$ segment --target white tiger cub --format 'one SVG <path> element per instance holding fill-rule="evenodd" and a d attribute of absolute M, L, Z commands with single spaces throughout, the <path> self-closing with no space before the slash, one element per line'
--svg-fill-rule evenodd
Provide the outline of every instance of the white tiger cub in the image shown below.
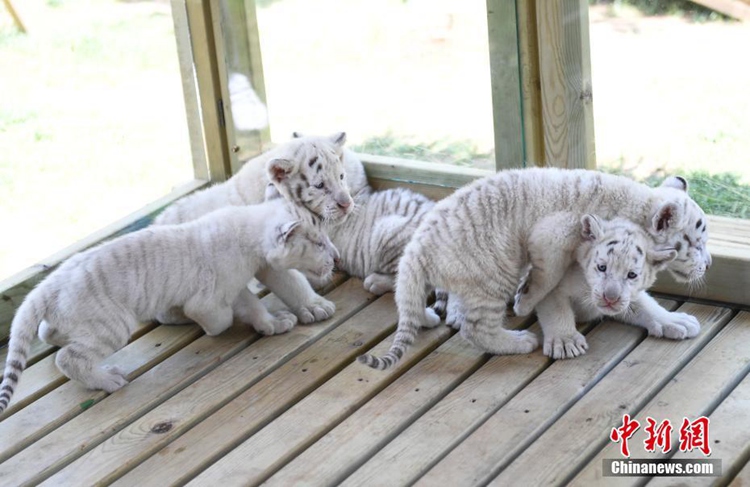
<path fill-rule="evenodd" d="M 18 309 L 11 326 L 9 349 L 0 392 L 0 414 L 7 406 L 26 363 L 30 344 L 37 332 L 44 341 L 61 347 L 56 356 L 56 364 L 63 374 L 91 388 L 113 392 L 127 383 L 123 372 L 115 367 L 100 366 L 102 360 L 125 345 L 139 321 L 151 320 L 161 311 L 173 306 L 183 307 L 186 316 L 198 323 L 208 335 L 217 335 L 232 325 L 234 317 L 263 334 L 282 333 L 292 328 L 298 319 L 284 310 L 272 316 L 257 297 L 246 289 L 247 282 L 261 269 L 299 269 L 307 275 L 318 278 L 330 276 L 338 254 L 326 235 L 315 227 L 301 225 L 295 212 L 286 202 L 280 200 L 247 207 L 234 207 L 221 210 L 186 224 L 151 227 L 126 235 L 74 256 L 64 263 L 30 293 Z"/>
<path fill-rule="evenodd" d="M 271 182 L 282 196 L 298 208 L 301 216 L 306 216 L 316 222 L 341 223 L 351 212 L 353 207 L 348 185 L 348 174 L 361 168 L 361 164 L 353 153 L 344 149 L 346 134 L 342 132 L 329 137 L 309 136 L 295 139 L 266 152 L 244 164 L 241 170 L 227 181 L 184 198 L 167 208 L 155 221 L 155 225 L 187 222 L 223 207 L 258 204 L 264 201 L 266 185 Z M 297 271 L 279 271 L 269 270 L 258 275 L 258 279 L 287 305 L 304 324 L 329 318 L 335 311 L 335 304 L 316 294 L 308 282 Z M 183 316 L 173 309 L 156 317 L 162 323 L 179 323 L 185 321 Z M 356 185 L 366 184 L 363 170 L 351 180 Z"/>
<path fill-rule="evenodd" d="M 336 268 L 363 280 L 364 288 L 373 294 L 380 295 L 394 290 L 396 273 L 399 261 L 407 244 L 425 215 L 431 210 L 435 203 L 427 197 L 404 188 L 395 188 L 376 192 L 371 186 L 366 185 L 353 195 L 355 210 L 343 223 L 324 227 L 341 256 Z M 269 184 L 266 193 L 267 200 L 279 197 L 273 185 Z"/>
<path fill-rule="evenodd" d="M 527 242 L 530 229 L 545 216 L 563 209 L 579 217 L 594 212 L 602 218 L 624 217 L 646 229 L 658 245 L 676 248 L 678 243 L 684 243 L 668 268 L 681 280 L 701 278 L 712 261 L 706 247 L 705 213 L 687 195 L 687 184 L 683 178 L 668 178 L 659 188 L 650 188 L 627 178 L 592 171 L 549 168 L 532 168 L 502 172 L 478 180 L 439 202 L 425 218 L 407 247 L 399 265 L 395 298 L 399 314 L 398 332 L 386 357 L 362 356 L 358 360 L 380 370 L 392 366 L 412 343 L 420 326 L 435 326 L 439 321 L 434 312 L 424 307 L 430 289 L 439 288 L 458 298 L 463 308 L 462 336 L 482 350 L 496 354 L 528 353 L 538 346 L 538 338 L 529 331 L 504 330 L 506 303 L 511 300 L 528 262 Z M 545 249 L 543 262 L 532 262 L 529 288 L 537 301 L 525 303 L 532 308 L 559 283 L 568 267 L 574 261 L 573 251 L 577 237 L 560 238 L 556 246 Z M 678 320 L 673 313 L 654 313 L 652 304 L 642 304 L 641 300 L 653 300 L 643 292 L 636 304 L 657 329 Z"/>
<path fill-rule="evenodd" d="M 630 305 L 654 283 L 658 271 L 666 267 L 678 254 L 673 248 L 657 248 L 643 229 L 626 219 L 616 218 L 607 221 L 590 214 L 585 215 L 580 219 L 569 213 L 561 213 L 541 220 L 532 231 L 529 240 L 530 253 L 542 250 L 544 244 L 569 229 L 580 234 L 579 243 L 574 252 L 576 264 L 569 267 L 560 283 L 536 305 L 537 317 L 543 332 L 543 353 L 555 359 L 575 357 L 585 353 L 588 347 L 585 337 L 576 330 L 576 321 L 589 321 L 607 316 L 637 325 L 648 327 L 648 323 L 640 323 L 637 316 L 631 316 Z M 528 289 L 528 281 L 523 279 L 516 297 L 516 304 L 523 300 Z"/>

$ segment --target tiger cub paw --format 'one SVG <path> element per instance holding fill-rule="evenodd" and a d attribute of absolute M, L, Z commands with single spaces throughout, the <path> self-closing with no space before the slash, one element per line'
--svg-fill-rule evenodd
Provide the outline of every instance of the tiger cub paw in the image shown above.
<path fill-rule="evenodd" d="M 585 354 L 588 349 L 588 345 L 584 336 L 577 331 L 572 334 L 568 335 L 544 337 L 543 352 L 547 356 L 556 359 L 574 358 L 579 356 Z"/>
<path fill-rule="evenodd" d="M 334 303 L 318 296 L 317 298 L 310 303 L 299 307 L 293 310 L 295 314 L 301 323 L 312 323 L 324 320 L 329 318 L 334 314 L 336 307 Z"/>
<path fill-rule="evenodd" d="M 681 340 L 694 337 L 698 335 L 700 331 L 700 323 L 697 318 L 689 314 L 680 312 L 669 312 L 667 317 L 663 319 L 655 320 L 651 325 L 646 327 L 650 336 L 663 337 L 675 340 Z"/>
<path fill-rule="evenodd" d="M 259 333 L 263 335 L 272 335 L 284 333 L 290 331 L 296 324 L 298 320 L 294 314 L 288 311 L 282 310 L 274 313 L 273 318 L 258 324 L 252 324 L 253 328 Z"/>
<path fill-rule="evenodd" d="M 365 289 L 369 292 L 375 295 L 381 295 L 394 290 L 394 276 L 375 273 L 366 276 L 363 284 Z"/>

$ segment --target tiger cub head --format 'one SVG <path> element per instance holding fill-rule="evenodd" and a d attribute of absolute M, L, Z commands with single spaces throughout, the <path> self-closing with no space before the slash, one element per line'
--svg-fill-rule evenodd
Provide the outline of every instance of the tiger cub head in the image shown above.
<path fill-rule="evenodd" d="M 340 222 L 349 215 L 353 208 L 353 201 L 349 191 L 343 159 L 343 146 L 346 140 L 346 134 L 342 132 L 328 137 L 310 136 L 293 139 L 277 149 L 276 157 L 268 161 L 266 168 L 270 182 L 274 185 L 279 194 L 296 206 L 307 210 L 321 220 L 333 223 Z"/>
<path fill-rule="evenodd" d="M 584 272 L 585 278 L 591 289 L 590 302 L 600 312 L 605 315 L 616 315 L 628 309 L 631 301 L 639 292 L 649 288 L 655 280 L 658 271 L 667 267 L 678 255 L 674 249 L 657 247 L 649 235 L 639 226 L 625 219 L 617 218 L 610 220 L 603 220 L 588 213 L 581 218 L 581 234 L 584 240 L 585 250 L 579 262 Z"/>
<path fill-rule="evenodd" d="M 712 259 L 707 247 L 708 236 L 706 215 L 696 202 L 688 196 L 688 183 L 683 177 L 673 176 L 666 179 L 659 187 L 653 190 L 660 196 L 660 202 L 654 210 L 650 231 L 651 235 L 660 246 L 671 247 L 677 251 L 677 256 L 667 267 L 671 275 L 679 282 L 689 282 L 698 280 L 702 278 L 711 265 Z"/>
<path fill-rule="evenodd" d="M 283 223 L 275 228 L 274 241 L 266 256 L 269 266 L 276 269 L 297 269 L 310 279 L 320 282 L 330 279 L 335 264 L 339 259 L 339 253 L 326 234 L 317 227 L 295 219 Z"/>

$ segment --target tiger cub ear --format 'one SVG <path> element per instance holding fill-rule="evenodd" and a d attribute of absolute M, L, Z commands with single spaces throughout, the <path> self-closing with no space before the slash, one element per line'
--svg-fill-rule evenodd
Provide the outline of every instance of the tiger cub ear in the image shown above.
<path fill-rule="evenodd" d="M 294 131 L 292 134 L 292 138 L 296 139 L 297 138 L 301 138 L 305 136 L 300 132 Z"/>
<path fill-rule="evenodd" d="M 277 158 L 270 160 L 267 164 L 267 171 L 269 179 L 274 182 L 279 183 L 293 175 L 297 168 L 293 161 L 286 159 Z"/>
<path fill-rule="evenodd" d="M 592 241 L 598 240 L 603 232 L 601 222 L 597 216 L 590 214 L 585 214 L 581 219 L 581 234 L 584 239 Z"/>
<path fill-rule="evenodd" d="M 687 193 L 688 191 L 688 184 L 685 178 L 678 176 L 670 176 L 663 181 L 661 185 L 663 187 L 669 187 L 681 190 Z"/>
<path fill-rule="evenodd" d="M 676 250 L 672 248 L 666 248 L 662 249 L 652 249 L 648 251 L 647 255 L 649 263 L 653 266 L 655 270 L 660 270 L 666 267 L 668 263 L 674 260 L 678 255 Z"/>
<path fill-rule="evenodd" d="M 329 137 L 329 140 L 335 145 L 339 147 L 341 147 L 345 144 L 346 140 L 346 132 L 340 132 L 334 134 Z"/>
<path fill-rule="evenodd" d="M 652 218 L 652 228 L 657 232 L 661 232 L 668 229 L 680 226 L 683 219 L 683 212 L 680 206 L 673 202 L 665 202 L 658 207 Z"/>
<path fill-rule="evenodd" d="M 278 233 L 277 236 L 279 243 L 282 244 L 286 243 L 289 239 L 294 233 L 296 229 L 300 226 L 301 222 L 299 220 L 287 222 L 281 225 L 277 229 Z"/>

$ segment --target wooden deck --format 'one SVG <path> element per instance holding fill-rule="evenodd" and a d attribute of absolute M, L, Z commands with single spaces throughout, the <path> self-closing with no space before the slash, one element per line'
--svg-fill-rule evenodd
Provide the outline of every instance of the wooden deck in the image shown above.
<path fill-rule="evenodd" d="M 619 446 L 609 441 L 609 432 L 627 412 L 645 425 L 645 418 L 670 419 L 677 430 L 683 417 L 710 416 L 711 459 L 721 459 L 724 477 L 658 478 L 648 485 L 713 484 L 750 485 L 750 313 L 726 307 L 664 300 L 664 305 L 697 315 L 703 324 L 700 336 L 683 342 L 647 338 L 641 329 L 608 321 L 585 328 L 590 351 L 574 360 L 552 361 L 537 351 L 529 355 L 492 357 L 479 353 L 446 326 L 421 332 L 417 343 L 392 372 L 378 372 L 354 362 L 356 356 L 370 349 L 384 353 L 391 341 L 397 319 L 392 294 L 377 298 L 364 291 L 359 280 L 340 278 L 328 295 L 337 305 L 335 317 L 323 323 L 296 327 L 288 334 L 264 338 L 238 326 L 220 337 L 206 337 L 197 326 L 144 326 L 130 344 L 110 360 L 130 371 L 131 384 L 112 395 L 89 391 L 61 376 L 54 366 L 51 347 L 36 345 L 33 364 L 25 373 L 10 409 L 0 420 L 0 486 L 113 484 L 125 486 L 208 485 L 407 485 L 555 485 L 644 484 L 647 478 L 602 478 L 602 458 L 620 458 Z M 643 450 L 643 426 L 630 443 L 633 458 L 661 458 Z M 538 333 L 538 325 L 514 319 L 513 326 L 531 325 Z M 278 306 L 272 295 L 263 300 Z"/>

